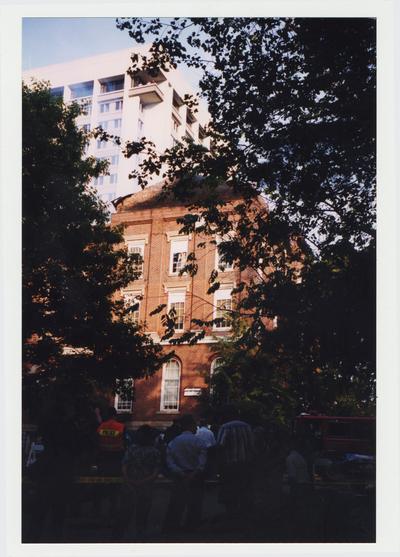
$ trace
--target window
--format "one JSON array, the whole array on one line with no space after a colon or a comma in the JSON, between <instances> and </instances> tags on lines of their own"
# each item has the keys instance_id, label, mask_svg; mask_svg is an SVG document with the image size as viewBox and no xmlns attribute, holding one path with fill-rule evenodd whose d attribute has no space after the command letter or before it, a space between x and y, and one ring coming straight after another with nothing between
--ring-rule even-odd
<instances>
[{"instance_id":1,"label":"window","mask_svg":"<svg viewBox=\"0 0 400 557\"><path fill-rule=\"evenodd\" d=\"M98 139L96 143L97 149L103 149L107 148L108 142L103 140Z\"/></svg>"},{"instance_id":2,"label":"window","mask_svg":"<svg viewBox=\"0 0 400 557\"><path fill-rule=\"evenodd\" d=\"M112 201L116 196L116 192L110 192L102 195L101 198L103 202L108 203Z\"/></svg>"},{"instance_id":3,"label":"window","mask_svg":"<svg viewBox=\"0 0 400 557\"><path fill-rule=\"evenodd\" d=\"M213 390L212 379L214 374L218 372L220 368L223 364L223 359L219 357L217 357L212 361L210 369L210 392L211 396L213 394Z\"/></svg>"},{"instance_id":4,"label":"window","mask_svg":"<svg viewBox=\"0 0 400 557\"><path fill-rule=\"evenodd\" d=\"M116 174L111 174L110 177L109 183L112 184L116 184L117 182L118 175Z\"/></svg>"},{"instance_id":5,"label":"window","mask_svg":"<svg viewBox=\"0 0 400 557\"><path fill-rule=\"evenodd\" d=\"M138 273L138 278L143 278L144 258L144 241L128 241L128 254L137 254L137 261L134 265L134 269L135 273Z\"/></svg>"},{"instance_id":6,"label":"window","mask_svg":"<svg viewBox=\"0 0 400 557\"><path fill-rule=\"evenodd\" d=\"M216 267L219 271L223 272L228 271L232 271L233 269L233 264L226 261L224 257L221 253L218 246L218 245L225 240L220 239L217 239L216 252Z\"/></svg>"},{"instance_id":7,"label":"window","mask_svg":"<svg viewBox=\"0 0 400 557\"><path fill-rule=\"evenodd\" d=\"M92 114L92 105L91 101L85 101L81 103L82 113L82 115L86 115L87 116Z\"/></svg>"},{"instance_id":8,"label":"window","mask_svg":"<svg viewBox=\"0 0 400 557\"><path fill-rule=\"evenodd\" d=\"M99 186L103 185L104 181L104 176L100 176L96 178L95 177L94 184L95 186Z\"/></svg>"},{"instance_id":9,"label":"window","mask_svg":"<svg viewBox=\"0 0 400 557\"><path fill-rule=\"evenodd\" d=\"M108 93L114 91L122 90L124 87L124 76L120 76L114 79L110 79L101 81L101 85L100 92L103 93Z\"/></svg>"},{"instance_id":10,"label":"window","mask_svg":"<svg viewBox=\"0 0 400 557\"><path fill-rule=\"evenodd\" d=\"M117 379L116 381L116 385L118 392L115 396L114 405L118 413L129 413L132 411L133 401L133 394L134 380L131 378L126 378L121 380Z\"/></svg>"},{"instance_id":11,"label":"window","mask_svg":"<svg viewBox=\"0 0 400 557\"><path fill-rule=\"evenodd\" d=\"M177 275L186 264L186 260L188 248L188 243L187 239L177 239L175 240L171 240L171 246L170 269L170 274Z\"/></svg>"},{"instance_id":12,"label":"window","mask_svg":"<svg viewBox=\"0 0 400 557\"><path fill-rule=\"evenodd\" d=\"M85 124L83 125L82 126L82 131L85 133L89 133L91 128L90 124Z\"/></svg>"},{"instance_id":13,"label":"window","mask_svg":"<svg viewBox=\"0 0 400 557\"><path fill-rule=\"evenodd\" d=\"M212 361L210 369L210 375L211 377L214 373L218 372L219 368L223 365L223 359L219 357L217 357Z\"/></svg>"},{"instance_id":14,"label":"window","mask_svg":"<svg viewBox=\"0 0 400 557\"><path fill-rule=\"evenodd\" d=\"M103 103L99 103L100 113L108 113L110 110L110 103L108 102L101 102Z\"/></svg>"},{"instance_id":15,"label":"window","mask_svg":"<svg viewBox=\"0 0 400 557\"><path fill-rule=\"evenodd\" d=\"M123 107L123 100L119 100L115 101L115 111L121 111Z\"/></svg>"},{"instance_id":16,"label":"window","mask_svg":"<svg viewBox=\"0 0 400 557\"><path fill-rule=\"evenodd\" d=\"M142 120L140 119L138 119L138 139L141 139L143 135L144 124Z\"/></svg>"},{"instance_id":17,"label":"window","mask_svg":"<svg viewBox=\"0 0 400 557\"><path fill-rule=\"evenodd\" d=\"M71 99L75 99L85 97L92 96L93 94L93 81L88 81L90 82L84 82L71 85L70 84L71 95Z\"/></svg>"},{"instance_id":18,"label":"window","mask_svg":"<svg viewBox=\"0 0 400 557\"><path fill-rule=\"evenodd\" d=\"M178 411L179 405L180 377L180 365L179 360L173 359L163 365L163 371L161 389L161 402L160 411Z\"/></svg>"},{"instance_id":19,"label":"window","mask_svg":"<svg viewBox=\"0 0 400 557\"><path fill-rule=\"evenodd\" d=\"M168 312L173 310L175 314L174 318L175 320L175 330L181 331L184 330L185 314L185 291L170 291L168 294Z\"/></svg>"},{"instance_id":20,"label":"window","mask_svg":"<svg viewBox=\"0 0 400 557\"><path fill-rule=\"evenodd\" d=\"M131 78L131 87L136 87L141 86L146 84L145 80L141 77L137 75Z\"/></svg>"},{"instance_id":21,"label":"window","mask_svg":"<svg viewBox=\"0 0 400 557\"><path fill-rule=\"evenodd\" d=\"M122 119L120 118L114 120L114 128L117 129L121 128L122 123Z\"/></svg>"},{"instance_id":22,"label":"window","mask_svg":"<svg viewBox=\"0 0 400 557\"><path fill-rule=\"evenodd\" d=\"M119 156L117 153L116 155L112 155L110 158L110 164L113 165L118 165L119 160Z\"/></svg>"},{"instance_id":23,"label":"window","mask_svg":"<svg viewBox=\"0 0 400 557\"><path fill-rule=\"evenodd\" d=\"M172 128L175 133L178 133L179 129L179 123L177 119L173 116L172 119Z\"/></svg>"},{"instance_id":24,"label":"window","mask_svg":"<svg viewBox=\"0 0 400 557\"><path fill-rule=\"evenodd\" d=\"M50 91L51 96L56 97L63 97L64 93L64 87L60 86L62 87L59 87L51 88Z\"/></svg>"},{"instance_id":25,"label":"window","mask_svg":"<svg viewBox=\"0 0 400 557\"><path fill-rule=\"evenodd\" d=\"M215 292L214 297L214 304L215 308L214 313L214 319L218 319L218 323L214 323L214 329L229 329L231 325L231 320L230 313L232 308L231 289L220 289Z\"/></svg>"},{"instance_id":26,"label":"window","mask_svg":"<svg viewBox=\"0 0 400 557\"><path fill-rule=\"evenodd\" d=\"M107 130L108 128L108 123L110 122L106 121L101 121L97 124L104 130Z\"/></svg>"},{"instance_id":27,"label":"window","mask_svg":"<svg viewBox=\"0 0 400 557\"><path fill-rule=\"evenodd\" d=\"M126 309L135 305L135 309L130 312L128 316L129 321L139 325L140 313L140 306L141 292L124 292L123 296L124 300L124 305Z\"/></svg>"}]
</instances>

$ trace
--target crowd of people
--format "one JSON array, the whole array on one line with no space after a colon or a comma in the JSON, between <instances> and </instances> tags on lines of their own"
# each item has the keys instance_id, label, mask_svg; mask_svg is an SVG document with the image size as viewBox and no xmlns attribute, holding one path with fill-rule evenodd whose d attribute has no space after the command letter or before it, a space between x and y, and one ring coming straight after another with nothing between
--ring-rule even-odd
<instances>
[{"instance_id":1,"label":"crowd of people","mask_svg":"<svg viewBox=\"0 0 400 557\"><path fill-rule=\"evenodd\" d=\"M98 426L99 445L101 449L99 456L99 464L103 472L109 472L108 464L110 455L115 456L118 449L122 466L123 484L119 507L115 522L114 539L122 538L133 513L134 514L137 537L145 536L153 497L154 483L160 474L172 480L171 491L163 526L163 534L167 537L177 536L181 533L194 531L201 523L205 479L218 476L221 486L220 500L225 506L229 516L248 511L251 502L249 498L249 486L252 477L251 466L256 456L256 448L255 437L249 424L239 418L238 413L234 407L225 407L221 415L218 431L212 431L202 419L198 425L193 415L184 415L173 423L166 431L161 433L147 425L142 425L129 440L123 455L124 434L120 424L113 416Z\"/></svg>"},{"instance_id":2,"label":"crowd of people","mask_svg":"<svg viewBox=\"0 0 400 557\"><path fill-rule=\"evenodd\" d=\"M63 522L76 456L91 463L91 471L100 476L122 476L122 485L111 483L108 490L112 503L112 535L114 541L122 541L133 518L135 523L136 539L145 539L154 496L156 478L165 477L171 480L169 496L161 533L166 539L179 540L180 536L195 531L201 525L205 480L213 477L219 483L219 502L224 505L227 519L248 515L254 503L253 481L266 449L267 431L261 426L247 423L240 415L236 407L228 405L220 410L217 423L209 425L202 419L198 424L192 415L184 415L163 432L145 424L134 431L128 430L118 417L114 408L109 408L104 418L97 409L93 411L91 425L86 429L65 412L57 424L47 425L44 443L46 449L43 456L34 468L38 491L39 508L35 512L33 532L50 504L56 532ZM306 461L298 444L293 445L290 452L281 450L282 444L275 448L270 445L268 449L286 465L291 488L295 497L300 498L311 481Z\"/></svg>"}]
</instances>

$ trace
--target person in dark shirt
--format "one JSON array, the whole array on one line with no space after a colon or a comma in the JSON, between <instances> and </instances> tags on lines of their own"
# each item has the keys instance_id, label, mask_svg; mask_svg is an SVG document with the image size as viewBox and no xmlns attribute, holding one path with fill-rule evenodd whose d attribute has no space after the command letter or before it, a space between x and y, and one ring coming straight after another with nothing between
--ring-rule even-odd
<instances>
[{"instance_id":1,"label":"person in dark shirt","mask_svg":"<svg viewBox=\"0 0 400 557\"><path fill-rule=\"evenodd\" d=\"M254 436L250 425L239 419L239 413L234 406L228 405L223 410L221 417L222 425L219 430L216 441L218 454L219 468L221 476L221 501L226 505L227 513L231 516L239 513L243 514L247 513L251 505L251 487L253 471L252 467L255 454Z\"/></svg>"},{"instance_id":2,"label":"person in dark shirt","mask_svg":"<svg viewBox=\"0 0 400 557\"><path fill-rule=\"evenodd\" d=\"M122 460L122 471L124 482L122 489L122 500L121 509L114 530L114 538L117 541L123 536L133 512L135 516L136 536L138 540L144 537L146 533L148 523L148 519L151 508L153 496L153 486L160 470L160 452L154 446L154 440L156 432L148 425L143 425L137 431L135 437L135 443L131 444L127 449Z\"/></svg>"}]
</instances>

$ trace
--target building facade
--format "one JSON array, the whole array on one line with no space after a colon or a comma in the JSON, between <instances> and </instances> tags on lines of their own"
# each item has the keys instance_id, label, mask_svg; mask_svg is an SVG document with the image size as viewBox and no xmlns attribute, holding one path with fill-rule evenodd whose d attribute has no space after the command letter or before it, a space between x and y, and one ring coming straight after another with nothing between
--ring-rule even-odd
<instances>
[{"instance_id":1,"label":"building facade","mask_svg":"<svg viewBox=\"0 0 400 557\"><path fill-rule=\"evenodd\" d=\"M154 78L144 72L138 72L132 79L127 72L131 62L132 49L119 51L28 70L23 73L23 80L28 83L33 79L49 81L53 95L61 96L66 103L77 102L83 106L83 112L77 119L78 126L88 132L99 126L111 135L120 137L123 141L137 141L144 137L154 143L156 150L161 152L173 146L175 142L186 136L208 147L208 142L204 130L208 120L208 115L205 109L200 105L198 112L191 111L182 101L186 94L192 95L195 93L179 71L161 72ZM124 157L119 146L112 141L91 140L86 154L109 162L109 175L99 177L93 182L102 200L111 205L112 200L138 190L137 182L129 178L129 174L136 169L141 160L137 155L128 159ZM149 46L135 48L136 53L145 54Z\"/></svg>"},{"instance_id":2,"label":"building facade","mask_svg":"<svg viewBox=\"0 0 400 557\"><path fill-rule=\"evenodd\" d=\"M238 282L246 279L242 272L221 260L218 250L218 244L209 243L215 239L195 233L186 236L179 233L180 227L176 219L187 213L187 209L172 199L160 199L161 186L157 185L115 201L116 211L112 217L112 224L124 225L124 238L129 251L140 254L142 262L139 268L140 278L131 283L121 294L128 303L137 302L137 309L131 317L144 325L146 331L157 342L161 342L167 352L173 349L176 355L150 378L135 381L133 399L116 397L115 405L118 411L132 414L133 423L137 425L144 422L156 425L166 425L183 413L199 413L198 396L208 387L207 378L218 366L218 354L216 350L217 340L230 334L230 324L226 314L234 302L232 290ZM166 341L161 340L165 330L161 321L162 313L175 309L175 337L185 332L196 330L196 325L191 324L193 319L207 321L217 318L221 319L217 324L207 329L205 337L193 346L186 344L172 346ZM197 253L198 272L193 277L179 273L189 252ZM216 268L219 273L220 288L212 294L207 294L210 274ZM164 303L166 308L160 313L151 316L152 310ZM207 241L206 248L199 249L198 244ZM224 210L231 210L228 202Z\"/></svg>"}]
</instances>

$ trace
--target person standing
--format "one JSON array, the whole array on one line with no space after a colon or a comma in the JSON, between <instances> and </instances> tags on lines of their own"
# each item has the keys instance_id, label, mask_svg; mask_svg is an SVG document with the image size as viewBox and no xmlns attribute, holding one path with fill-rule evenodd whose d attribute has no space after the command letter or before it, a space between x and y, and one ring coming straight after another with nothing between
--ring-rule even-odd
<instances>
[{"instance_id":1,"label":"person standing","mask_svg":"<svg viewBox=\"0 0 400 557\"><path fill-rule=\"evenodd\" d=\"M200 419L199 425L197 429L196 436L202 440L203 440L207 448L207 461L205 471L205 477L207 478L215 476L217 472L216 453L216 441L214 433L207 427L207 423L205 419Z\"/></svg>"},{"instance_id":2,"label":"person standing","mask_svg":"<svg viewBox=\"0 0 400 557\"><path fill-rule=\"evenodd\" d=\"M207 447L203 440L196 436L197 425L192 415L184 415L180 421L182 433L176 437L167 445L166 460L168 470L173 480L173 485L164 523L164 533L168 535L173 534L180 529L183 516L186 511L183 527L187 530L192 530L200 523L203 495L204 471L207 459Z\"/></svg>"},{"instance_id":3,"label":"person standing","mask_svg":"<svg viewBox=\"0 0 400 557\"><path fill-rule=\"evenodd\" d=\"M121 423L117 420L117 410L113 407L109 407L108 412L107 419L100 424L97 429L97 440L98 454L100 469L104 474L116 476L120 474L120 468L125 446L125 425Z\"/></svg>"},{"instance_id":4,"label":"person standing","mask_svg":"<svg viewBox=\"0 0 400 557\"><path fill-rule=\"evenodd\" d=\"M146 534L153 496L154 484L160 470L161 459L159 450L153 446L156 432L148 425L142 425L135 433L135 442L127 448L122 461L122 473L124 481L122 488L122 502L114 528L113 537L117 541L122 537L129 522L133 511L135 517L136 535L138 539L143 538Z\"/></svg>"},{"instance_id":5,"label":"person standing","mask_svg":"<svg viewBox=\"0 0 400 557\"><path fill-rule=\"evenodd\" d=\"M251 494L252 466L255 453L254 438L252 430L249 424L239 419L239 411L233 406L230 405L223 408L221 415L221 420L223 425L219 429L216 442L217 444L219 467L221 478L221 501L225 504L227 511L230 516L240 513L246 513L249 509L251 505Z\"/></svg>"}]
</instances>

